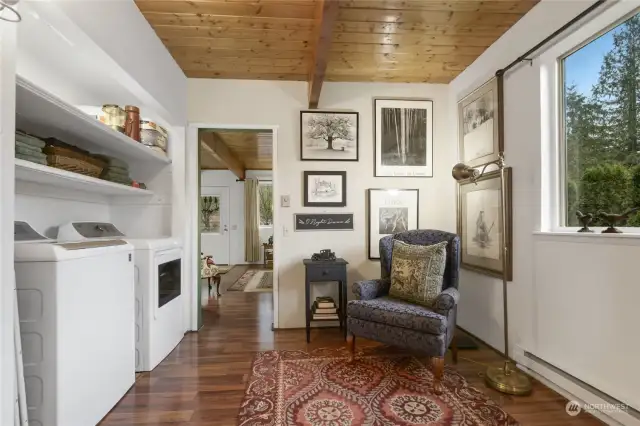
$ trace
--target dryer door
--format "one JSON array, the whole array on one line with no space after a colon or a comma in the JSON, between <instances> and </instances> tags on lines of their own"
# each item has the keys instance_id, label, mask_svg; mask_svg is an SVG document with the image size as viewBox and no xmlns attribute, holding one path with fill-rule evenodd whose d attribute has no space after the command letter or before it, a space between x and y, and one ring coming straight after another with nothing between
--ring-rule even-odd
<instances>
[{"instance_id":1,"label":"dryer door","mask_svg":"<svg viewBox=\"0 0 640 426\"><path fill-rule=\"evenodd\" d=\"M159 252L156 254L154 263L157 280L154 286L155 293L154 308L154 318L157 318L157 310L179 296L181 293L181 279L182 273L181 269L182 257L182 251L178 249Z\"/></svg>"}]
</instances>

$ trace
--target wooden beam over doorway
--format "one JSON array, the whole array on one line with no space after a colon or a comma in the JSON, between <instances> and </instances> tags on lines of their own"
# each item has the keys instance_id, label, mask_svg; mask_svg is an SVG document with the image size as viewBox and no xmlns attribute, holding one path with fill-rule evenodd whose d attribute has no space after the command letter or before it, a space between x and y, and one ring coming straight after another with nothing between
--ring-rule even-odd
<instances>
[{"instance_id":1,"label":"wooden beam over doorway","mask_svg":"<svg viewBox=\"0 0 640 426\"><path fill-rule=\"evenodd\" d=\"M315 34L315 45L308 82L309 90L309 108L314 109L318 108L318 104L328 62L334 24L338 16L339 4L338 0L319 0L317 4Z\"/></svg>"},{"instance_id":2,"label":"wooden beam over doorway","mask_svg":"<svg viewBox=\"0 0 640 426\"><path fill-rule=\"evenodd\" d=\"M219 163L223 164L240 179L245 179L245 168L242 162L236 158L234 154L229 149L220 136L213 132L202 132L200 136L201 147L210 155L216 159Z\"/></svg>"}]
</instances>

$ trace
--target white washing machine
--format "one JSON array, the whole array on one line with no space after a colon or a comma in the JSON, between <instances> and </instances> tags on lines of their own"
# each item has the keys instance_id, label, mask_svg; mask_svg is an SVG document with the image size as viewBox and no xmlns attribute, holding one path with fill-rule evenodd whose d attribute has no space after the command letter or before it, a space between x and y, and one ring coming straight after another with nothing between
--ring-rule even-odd
<instances>
[{"instance_id":1,"label":"white washing machine","mask_svg":"<svg viewBox=\"0 0 640 426\"><path fill-rule=\"evenodd\" d=\"M28 405L29 424L33 426L94 426L110 411L135 382L134 275L133 246L121 239L62 243L45 238L24 222L16 222L14 227L15 243L15 269L23 351L24 371Z\"/></svg>"},{"instance_id":2,"label":"white washing machine","mask_svg":"<svg viewBox=\"0 0 640 426\"><path fill-rule=\"evenodd\" d=\"M122 238L135 248L135 305L136 347L135 369L139 372L152 370L177 346L184 336L182 281L182 264L183 252L181 242L173 238L143 239L128 238L111 223L83 222L73 222L59 227L58 240L71 241L81 241L87 238L94 239L105 239Z\"/></svg>"}]
</instances>

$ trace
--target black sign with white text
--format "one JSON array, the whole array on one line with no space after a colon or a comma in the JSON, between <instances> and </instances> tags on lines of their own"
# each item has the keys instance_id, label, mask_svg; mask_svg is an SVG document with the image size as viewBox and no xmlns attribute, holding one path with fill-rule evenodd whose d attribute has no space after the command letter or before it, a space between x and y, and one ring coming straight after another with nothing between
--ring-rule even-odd
<instances>
[{"instance_id":1,"label":"black sign with white text","mask_svg":"<svg viewBox=\"0 0 640 426\"><path fill-rule=\"evenodd\" d=\"M349 213L313 213L311 214L294 214L295 227L295 231L331 230L354 230L353 219L353 214Z\"/></svg>"}]
</instances>

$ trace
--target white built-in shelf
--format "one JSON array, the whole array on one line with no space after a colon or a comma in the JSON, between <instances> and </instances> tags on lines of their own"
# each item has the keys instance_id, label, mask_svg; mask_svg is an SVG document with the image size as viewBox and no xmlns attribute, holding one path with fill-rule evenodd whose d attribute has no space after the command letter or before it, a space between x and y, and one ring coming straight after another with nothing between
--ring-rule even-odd
<instances>
[{"instance_id":1,"label":"white built-in shelf","mask_svg":"<svg viewBox=\"0 0 640 426\"><path fill-rule=\"evenodd\" d=\"M126 162L131 160L153 162L161 166L172 162L167 156L152 149L107 126L74 106L69 104L18 76L16 90L16 101L17 127L41 137L54 137L77 146L93 153L111 155Z\"/></svg>"},{"instance_id":2,"label":"white built-in shelf","mask_svg":"<svg viewBox=\"0 0 640 426\"><path fill-rule=\"evenodd\" d=\"M19 159L15 159L15 176L16 180L21 181L33 182L63 188L105 195L122 196L149 196L153 195L153 191L123 185L92 177Z\"/></svg>"}]
</instances>

